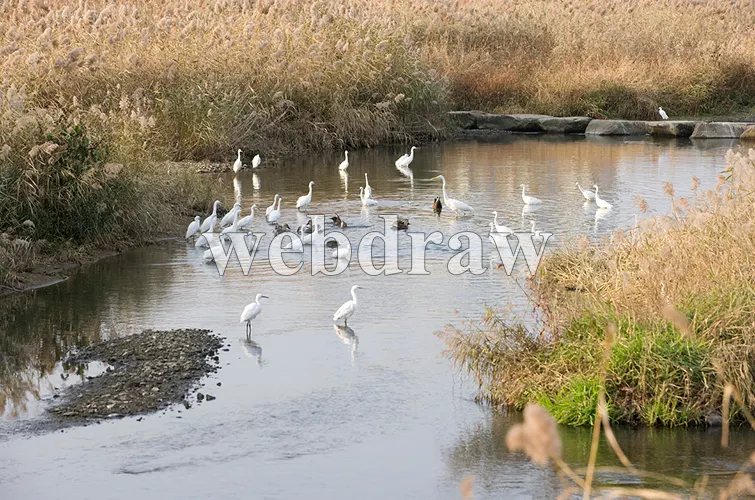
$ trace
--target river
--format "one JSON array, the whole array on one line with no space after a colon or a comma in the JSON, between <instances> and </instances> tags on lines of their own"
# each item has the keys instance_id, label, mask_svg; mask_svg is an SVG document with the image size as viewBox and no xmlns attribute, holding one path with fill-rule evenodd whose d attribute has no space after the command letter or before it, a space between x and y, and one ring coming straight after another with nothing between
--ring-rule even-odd
<instances>
[{"instance_id":1,"label":"river","mask_svg":"<svg viewBox=\"0 0 755 500\"><path fill-rule=\"evenodd\" d=\"M554 498L562 488L555 474L505 450L505 429L520 416L502 414L474 402L476 384L454 372L434 331L480 318L487 303L527 322L534 321L521 265L509 276L500 270L454 275L447 264L456 253L445 244L427 247L427 275L409 275L408 270L389 276L369 276L354 261L339 276L312 275L308 256L301 271L289 277L276 274L267 263L265 245L248 276L231 263L222 277L192 244L171 242L134 251L90 265L64 283L0 301L0 360L4 365L0 380L4 406L0 427L0 495L4 499L108 499L303 498L317 499L458 498L462 478L474 473L476 498ZM387 148L351 152L347 180L336 169L342 158L336 153L301 159L270 168L222 176L229 196L240 195L245 216L253 202L264 212L276 192L284 196L282 220L296 227L306 219L292 207L311 179L316 181L310 213L338 214L351 226L344 230L355 248L362 236L378 227L380 215L395 213L410 218L412 231L440 231L446 239L463 230L485 235L495 209L505 224L522 231L534 220L539 230L555 233L549 248L582 234L596 240L619 227L632 228L635 217L666 213L671 205L663 190L664 180L674 184L677 197L690 194L692 175L710 188L725 166L724 153L735 144L729 141L661 141L574 137L508 136L498 139L447 141L417 149L410 179L392 165L403 149ZM28 424L39 419L55 389L81 379L74 373L66 377L58 360L70 348L101 339L153 329L206 328L227 337L231 348L220 353L221 370L202 381L203 390L218 398L189 408L178 407L138 419L128 418L51 433L27 433ZM735 431L730 448L721 450L719 430L618 429L618 438L636 466L693 480L703 473L725 483L755 447L755 438L749 432ZM475 215L457 218L447 209L437 218L430 208L434 197L440 195L440 182L427 180L441 173L448 179L448 195L474 206ZM590 430L561 428L566 460L578 469L586 464ZM243 344L244 326L238 323L239 313L257 292L271 296L253 327L258 351ZM358 312L349 320L350 331L333 327L332 314L348 298L351 285L360 284ZM585 204L575 184L597 185L614 210L596 217L595 204ZM379 206L363 210L358 195L366 171ZM627 474L600 474L599 484L642 484ZM544 203L537 209L523 211L521 183ZM398 234L402 266L407 263L409 237ZM633 197L643 196L652 210L640 215ZM601 448L600 464L617 464L607 448ZM254 229L271 232L258 216ZM483 262L488 267L490 249L486 246Z\"/></svg>"}]
</instances>

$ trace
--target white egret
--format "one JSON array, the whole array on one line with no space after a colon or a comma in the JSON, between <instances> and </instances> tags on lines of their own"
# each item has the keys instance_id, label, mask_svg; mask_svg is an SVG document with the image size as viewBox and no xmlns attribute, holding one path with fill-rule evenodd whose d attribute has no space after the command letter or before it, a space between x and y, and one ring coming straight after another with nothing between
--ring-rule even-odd
<instances>
[{"instance_id":1,"label":"white egret","mask_svg":"<svg viewBox=\"0 0 755 500\"><path fill-rule=\"evenodd\" d=\"M244 217L239 220L236 227L240 230L243 229L251 229L252 223L254 219L254 213L256 206L256 204L251 207L250 211L250 215Z\"/></svg>"},{"instance_id":2,"label":"white egret","mask_svg":"<svg viewBox=\"0 0 755 500\"><path fill-rule=\"evenodd\" d=\"M268 296L261 294L257 294L254 302L247 305L242 312L240 318L240 323L246 323L246 328L247 338L251 338L252 328L251 323L261 312L261 308L260 299L265 298L269 298Z\"/></svg>"},{"instance_id":3,"label":"white egret","mask_svg":"<svg viewBox=\"0 0 755 500\"><path fill-rule=\"evenodd\" d=\"M410 150L410 154L405 154L400 157L396 160L395 165L398 168L404 167L408 167L412 162L414 158L414 152L417 146L412 146Z\"/></svg>"},{"instance_id":4,"label":"white egret","mask_svg":"<svg viewBox=\"0 0 755 500\"><path fill-rule=\"evenodd\" d=\"M266 210L265 214L266 216L270 214L269 213L275 209L276 205L277 202L280 197L279 194L275 194L274 199L274 200L271 206L267 207Z\"/></svg>"},{"instance_id":5,"label":"white egret","mask_svg":"<svg viewBox=\"0 0 755 500\"><path fill-rule=\"evenodd\" d=\"M493 225L494 229L495 227L495 232L500 233L504 233L508 234L513 233L513 230L508 227L504 225L499 225L498 222L498 215L497 211L493 211L494 218Z\"/></svg>"},{"instance_id":6,"label":"white egret","mask_svg":"<svg viewBox=\"0 0 755 500\"><path fill-rule=\"evenodd\" d=\"M347 319L353 315L357 308L358 304L356 294L356 290L363 288L355 284L351 289L352 300L345 302L336 312L333 317L334 322L341 320L339 319L344 319L344 325L347 325Z\"/></svg>"},{"instance_id":7,"label":"white egret","mask_svg":"<svg viewBox=\"0 0 755 500\"><path fill-rule=\"evenodd\" d=\"M205 219L202 223L200 227L200 231L204 233L207 232L212 232L217 222L217 208L220 204L220 200L216 200L213 205L213 209L212 214Z\"/></svg>"},{"instance_id":8,"label":"white egret","mask_svg":"<svg viewBox=\"0 0 755 500\"><path fill-rule=\"evenodd\" d=\"M207 249L203 254L202 259L204 263L211 263L214 261L214 257L211 249Z\"/></svg>"},{"instance_id":9,"label":"white egret","mask_svg":"<svg viewBox=\"0 0 755 500\"><path fill-rule=\"evenodd\" d=\"M229 233L234 232L238 232L239 211L236 211L233 218L232 224L221 231L221 237L222 237Z\"/></svg>"},{"instance_id":10,"label":"white egret","mask_svg":"<svg viewBox=\"0 0 755 500\"><path fill-rule=\"evenodd\" d=\"M347 244L343 246L339 246L337 250L332 253L332 257L339 259L345 259L351 257L352 253L351 245Z\"/></svg>"},{"instance_id":11,"label":"white egret","mask_svg":"<svg viewBox=\"0 0 755 500\"><path fill-rule=\"evenodd\" d=\"M238 213L240 209L240 203L236 202L230 211L223 216L220 223L221 228L230 225L234 218Z\"/></svg>"},{"instance_id":12,"label":"white egret","mask_svg":"<svg viewBox=\"0 0 755 500\"><path fill-rule=\"evenodd\" d=\"M303 243L302 239L298 238L291 237L291 241L281 245L281 248L285 250L289 250L293 252L303 252Z\"/></svg>"},{"instance_id":13,"label":"white egret","mask_svg":"<svg viewBox=\"0 0 755 500\"><path fill-rule=\"evenodd\" d=\"M365 182L366 184L364 190L366 198L371 198L373 190L369 184L368 177L368 175L365 171Z\"/></svg>"},{"instance_id":14,"label":"white egret","mask_svg":"<svg viewBox=\"0 0 755 500\"><path fill-rule=\"evenodd\" d=\"M342 171L346 170L349 166L348 154L348 150L344 152L345 158L339 165L339 170Z\"/></svg>"},{"instance_id":15,"label":"white egret","mask_svg":"<svg viewBox=\"0 0 755 500\"><path fill-rule=\"evenodd\" d=\"M280 208L282 200L282 197L279 197L278 200L277 207L268 214L267 217L268 222L275 222L279 220L281 216Z\"/></svg>"},{"instance_id":16,"label":"white egret","mask_svg":"<svg viewBox=\"0 0 755 500\"><path fill-rule=\"evenodd\" d=\"M259 154L257 154L253 157L252 164L252 168L254 169L258 169L261 163L261 159Z\"/></svg>"},{"instance_id":17,"label":"white egret","mask_svg":"<svg viewBox=\"0 0 755 500\"><path fill-rule=\"evenodd\" d=\"M364 207L377 205L378 203L377 201L364 195L364 189L361 185L360 188L360 199Z\"/></svg>"},{"instance_id":18,"label":"white egret","mask_svg":"<svg viewBox=\"0 0 755 500\"><path fill-rule=\"evenodd\" d=\"M603 209L610 210L612 207L612 205L603 199L599 197L598 192L598 186L594 184L595 194L595 201L598 207Z\"/></svg>"},{"instance_id":19,"label":"white egret","mask_svg":"<svg viewBox=\"0 0 755 500\"><path fill-rule=\"evenodd\" d=\"M210 246L209 242L205 235L204 234L200 234L195 243L195 248L206 248Z\"/></svg>"},{"instance_id":20,"label":"white egret","mask_svg":"<svg viewBox=\"0 0 755 500\"><path fill-rule=\"evenodd\" d=\"M536 224L535 220L531 221L531 231L533 234L533 238L536 239L541 239L541 231L535 229Z\"/></svg>"},{"instance_id":21,"label":"white egret","mask_svg":"<svg viewBox=\"0 0 755 500\"><path fill-rule=\"evenodd\" d=\"M199 231L201 223L200 222L201 218L200 216L196 216L192 222L189 225L187 229L185 239L188 239Z\"/></svg>"},{"instance_id":22,"label":"white egret","mask_svg":"<svg viewBox=\"0 0 755 500\"><path fill-rule=\"evenodd\" d=\"M576 185L579 189L586 200L594 200L595 198L595 193L592 191L582 188L579 183L576 183Z\"/></svg>"},{"instance_id":23,"label":"white egret","mask_svg":"<svg viewBox=\"0 0 755 500\"><path fill-rule=\"evenodd\" d=\"M664 109L663 108L659 106L658 111L659 114L663 120L668 120L668 116Z\"/></svg>"},{"instance_id":24,"label":"white egret","mask_svg":"<svg viewBox=\"0 0 755 500\"><path fill-rule=\"evenodd\" d=\"M458 215L459 213L467 211L473 211L473 208L466 204L458 200L451 198L447 197L446 186L446 180L443 175L439 175L429 180L434 180L439 179L442 181L442 185L443 203Z\"/></svg>"},{"instance_id":25,"label":"white egret","mask_svg":"<svg viewBox=\"0 0 755 500\"><path fill-rule=\"evenodd\" d=\"M234 163L232 168L233 168L234 173L238 173L241 169L243 165L242 162L241 158L242 150L238 148L238 154L237 158Z\"/></svg>"},{"instance_id":26,"label":"white egret","mask_svg":"<svg viewBox=\"0 0 755 500\"><path fill-rule=\"evenodd\" d=\"M312 188L315 183L314 181L309 181L309 189L308 194L303 196L299 197L297 201L296 206L298 210L307 207L311 203L312 197Z\"/></svg>"},{"instance_id":27,"label":"white egret","mask_svg":"<svg viewBox=\"0 0 755 500\"><path fill-rule=\"evenodd\" d=\"M525 184L521 184L522 190L522 198L523 200L526 205L532 205L539 204L542 202L538 198L531 196L526 195L525 192Z\"/></svg>"}]
</instances>

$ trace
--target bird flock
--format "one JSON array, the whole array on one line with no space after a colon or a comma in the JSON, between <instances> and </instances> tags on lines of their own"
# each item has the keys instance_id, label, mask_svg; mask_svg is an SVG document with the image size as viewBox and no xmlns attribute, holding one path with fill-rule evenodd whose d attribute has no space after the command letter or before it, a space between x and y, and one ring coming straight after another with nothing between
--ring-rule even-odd
<instances>
[{"instance_id":1,"label":"bird flock","mask_svg":"<svg viewBox=\"0 0 755 500\"><path fill-rule=\"evenodd\" d=\"M196 238L195 247L210 247L209 242L203 234L214 233L219 222L221 240L230 233L251 230L255 216L256 205L252 205L248 215L241 217L241 202L236 202L231 209L218 220L218 209L222 202L218 200L213 203L212 212L203 220L198 216L194 217L186 230L185 239ZM437 175L430 180L441 180L441 196L433 198L432 211L439 215L445 207L459 216L474 212L473 208L465 202L448 196L446 178L442 175ZM274 235L292 231L287 224L280 225L283 197L276 193L271 204L265 211L265 220L273 226ZM313 224L310 218L307 223L297 228L296 232L299 238L292 238L287 249L302 251L302 245L312 245L312 234L324 232L324 228ZM240 323L246 325L247 338L251 340L252 322L263 312L260 300L270 298L262 294L257 294L254 301L244 308L240 317ZM356 292L362 286L354 285L350 289L351 299L338 308L332 317L335 323L343 320L345 327L349 318L353 316L357 309L358 303ZM576 183L577 187L587 202L593 202L604 212L612 209L612 205L599 196L598 185L593 185L594 191L589 190ZM360 186L359 193L360 201L363 207L378 206L378 201L373 198L373 189L365 172L365 186ZM416 146L412 146L409 153L403 155L395 161L396 168L403 174L413 179L413 174L406 173L414 159ZM328 241L325 246L336 249L331 254L334 259L345 259L351 257L352 249L349 244L339 246L335 241ZM515 233L511 228L499 222L499 213L493 210L493 220L489 223L491 238L493 233L508 235ZM309 181L308 192L297 199L296 211L306 211L313 199L313 187L317 185L315 181ZM525 184L521 184L521 196L525 207L543 204L539 198L527 194ZM407 230L410 223L408 219L399 217L392 227L398 230ZM242 150L238 149L233 168L235 174L245 167L241 160ZM344 159L338 166L338 170L342 175L349 167L349 152L345 150ZM348 228L347 223L337 214L330 218L335 227ZM208 248L202 257L205 262L213 262L212 252ZM252 168L257 169L262 161L257 154L252 161ZM535 222L531 220L531 231L537 239L541 233L535 229ZM659 107L659 111L666 120L665 112Z\"/></svg>"}]
</instances>

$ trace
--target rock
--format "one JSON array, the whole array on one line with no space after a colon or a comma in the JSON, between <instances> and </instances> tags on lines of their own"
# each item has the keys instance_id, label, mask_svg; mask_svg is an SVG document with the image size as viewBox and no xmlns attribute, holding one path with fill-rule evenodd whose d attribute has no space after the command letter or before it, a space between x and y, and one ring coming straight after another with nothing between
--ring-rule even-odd
<instances>
[{"instance_id":1,"label":"rock","mask_svg":"<svg viewBox=\"0 0 755 500\"><path fill-rule=\"evenodd\" d=\"M698 123L693 132L690 138L740 138L747 128L753 125L752 123L736 122L706 122L704 123Z\"/></svg>"},{"instance_id":2,"label":"rock","mask_svg":"<svg viewBox=\"0 0 755 500\"><path fill-rule=\"evenodd\" d=\"M710 413L705 417L706 424L711 427L720 427L723 423L723 419L721 413L714 411Z\"/></svg>"},{"instance_id":3,"label":"rock","mask_svg":"<svg viewBox=\"0 0 755 500\"><path fill-rule=\"evenodd\" d=\"M206 396L206 400L208 401L212 401L216 399L216 397L210 394L207 394Z\"/></svg>"},{"instance_id":4,"label":"rock","mask_svg":"<svg viewBox=\"0 0 755 500\"><path fill-rule=\"evenodd\" d=\"M648 131L648 126L647 122L640 121L620 120L591 120L586 128L585 135L597 135L602 136L621 135L625 136L630 135L647 135Z\"/></svg>"},{"instance_id":5,"label":"rock","mask_svg":"<svg viewBox=\"0 0 755 500\"><path fill-rule=\"evenodd\" d=\"M222 382L218 381L220 382L216 382L218 383L215 385L220 386L222 385Z\"/></svg>"},{"instance_id":6,"label":"rock","mask_svg":"<svg viewBox=\"0 0 755 500\"><path fill-rule=\"evenodd\" d=\"M205 396L203 393L199 392L198 391L196 398L197 396L197 401L201 401L200 402L204 400Z\"/></svg>"},{"instance_id":7,"label":"rock","mask_svg":"<svg viewBox=\"0 0 755 500\"><path fill-rule=\"evenodd\" d=\"M657 121L655 122L647 122L649 134L653 136L668 137L690 137L695 129L697 122L689 121Z\"/></svg>"},{"instance_id":8,"label":"rock","mask_svg":"<svg viewBox=\"0 0 755 500\"><path fill-rule=\"evenodd\" d=\"M755 125L751 125L753 126L750 126L746 129L745 130L739 138L743 141L751 142L755 142Z\"/></svg>"},{"instance_id":9,"label":"rock","mask_svg":"<svg viewBox=\"0 0 755 500\"><path fill-rule=\"evenodd\" d=\"M448 113L448 115L451 122L455 127L462 129L474 129L478 128L477 121L477 117L484 113L477 111L452 111Z\"/></svg>"},{"instance_id":10,"label":"rock","mask_svg":"<svg viewBox=\"0 0 755 500\"><path fill-rule=\"evenodd\" d=\"M539 123L542 130L547 133L558 134L580 134L584 133L589 124L593 119L589 117L576 116L572 117L547 117L539 119Z\"/></svg>"},{"instance_id":11,"label":"rock","mask_svg":"<svg viewBox=\"0 0 755 500\"><path fill-rule=\"evenodd\" d=\"M507 131L516 132L544 132L540 122L541 119L550 118L554 118L547 115L525 114L515 114L511 115L499 114L480 113L477 117L477 128L482 129Z\"/></svg>"}]
</instances>

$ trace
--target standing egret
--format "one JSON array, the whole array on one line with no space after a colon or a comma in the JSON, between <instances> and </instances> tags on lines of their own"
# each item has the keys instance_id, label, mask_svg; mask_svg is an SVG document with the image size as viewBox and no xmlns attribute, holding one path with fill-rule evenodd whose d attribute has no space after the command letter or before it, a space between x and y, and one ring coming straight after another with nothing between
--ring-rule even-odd
<instances>
[{"instance_id":1,"label":"standing egret","mask_svg":"<svg viewBox=\"0 0 755 500\"><path fill-rule=\"evenodd\" d=\"M536 224L535 220L531 221L531 233L533 233L533 238L536 239L541 239L541 231L535 229Z\"/></svg>"},{"instance_id":2,"label":"standing egret","mask_svg":"<svg viewBox=\"0 0 755 500\"><path fill-rule=\"evenodd\" d=\"M410 154L405 154L398 158L395 162L395 166L398 168L404 167L408 167L412 162L414 158L414 152L417 146L412 146L410 150Z\"/></svg>"},{"instance_id":3,"label":"standing egret","mask_svg":"<svg viewBox=\"0 0 755 500\"><path fill-rule=\"evenodd\" d=\"M498 215L497 211L493 211L494 219L492 228L493 227L495 228L495 232L505 234L509 234L514 232L508 227L504 225L499 225L497 219L498 219Z\"/></svg>"},{"instance_id":4,"label":"standing egret","mask_svg":"<svg viewBox=\"0 0 755 500\"><path fill-rule=\"evenodd\" d=\"M238 173L241 169L243 165L242 162L241 158L242 150L238 148L238 154L237 158L234 163L232 168L233 168L234 173Z\"/></svg>"},{"instance_id":5,"label":"standing egret","mask_svg":"<svg viewBox=\"0 0 755 500\"><path fill-rule=\"evenodd\" d=\"M229 233L236 232L238 231L239 212L237 210L234 214L233 220L231 225L221 230L221 236L222 237Z\"/></svg>"},{"instance_id":6,"label":"standing egret","mask_svg":"<svg viewBox=\"0 0 755 500\"><path fill-rule=\"evenodd\" d=\"M216 200L213 205L213 209L212 214L205 219L202 223L199 230L203 233L208 232L212 232L217 222L217 208L220 204L220 200Z\"/></svg>"},{"instance_id":7,"label":"standing egret","mask_svg":"<svg viewBox=\"0 0 755 500\"><path fill-rule=\"evenodd\" d=\"M189 225L187 229L185 239L188 239L199 231L200 227L200 222L201 218L200 216L196 216L192 222Z\"/></svg>"},{"instance_id":8,"label":"standing egret","mask_svg":"<svg viewBox=\"0 0 755 500\"><path fill-rule=\"evenodd\" d=\"M365 182L366 184L364 190L366 198L371 198L372 196L372 191L373 191L370 185L369 186L368 175L365 171Z\"/></svg>"},{"instance_id":9,"label":"standing egret","mask_svg":"<svg viewBox=\"0 0 755 500\"><path fill-rule=\"evenodd\" d=\"M342 171L346 170L349 166L348 153L348 151L344 151L345 159L340 163L338 168Z\"/></svg>"},{"instance_id":10,"label":"standing egret","mask_svg":"<svg viewBox=\"0 0 755 500\"><path fill-rule=\"evenodd\" d=\"M277 202L280 197L279 194L275 194L274 199L274 200L271 206L267 207L266 210L265 214L266 216L270 214L269 213L275 209L276 205Z\"/></svg>"},{"instance_id":11,"label":"standing egret","mask_svg":"<svg viewBox=\"0 0 755 500\"><path fill-rule=\"evenodd\" d=\"M593 191L587 190L581 187L579 183L576 183L577 188L578 187L582 194L585 199L589 201L595 199L595 194Z\"/></svg>"},{"instance_id":12,"label":"standing egret","mask_svg":"<svg viewBox=\"0 0 755 500\"><path fill-rule=\"evenodd\" d=\"M339 259L345 259L351 257L352 253L351 247L348 243L343 246L339 246L337 250L332 253L332 257Z\"/></svg>"},{"instance_id":13,"label":"standing egret","mask_svg":"<svg viewBox=\"0 0 755 500\"><path fill-rule=\"evenodd\" d=\"M663 108L659 106L658 111L659 114L663 120L668 120L668 116L664 109Z\"/></svg>"},{"instance_id":14,"label":"standing egret","mask_svg":"<svg viewBox=\"0 0 755 500\"><path fill-rule=\"evenodd\" d=\"M603 199L599 197L598 192L598 186L594 184L595 194L595 201L598 207L603 209L610 210L612 207L612 205Z\"/></svg>"},{"instance_id":15,"label":"standing egret","mask_svg":"<svg viewBox=\"0 0 755 500\"><path fill-rule=\"evenodd\" d=\"M254 217L254 213L256 206L256 204L251 207L250 211L250 215L244 217L237 222L237 227L239 230L244 229L251 229L252 224Z\"/></svg>"},{"instance_id":16,"label":"standing egret","mask_svg":"<svg viewBox=\"0 0 755 500\"><path fill-rule=\"evenodd\" d=\"M364 195L364 189L361 185L360 188L360 199L364 207L377 205L378 203L377 201Z\"/></svg>"},{"instance_id":17,"label":"standing egret","mask_svg":"<svg viewBox=\"0 0 755 500\"><path fill-rule=\"evenodd\" d=\"M282 200L282 197L279 197L278 200L277 207L273 210L271 210L267 217L268 222L275 222L279 220L281 216L280 208Z\"/></svg>"},{"instance_id":18,"label":"standing egret","mask_svg":"<svg viewBox=\"0 0 755 500\"><path fill-rule=\"evenodd\" d=\"M214 261L214 257L210 248L203 253L202 259L204 263L211 263Z\"/></svg>"},{"instance_id":19,"label":"standing egret","mask_svg":"<svg viewBox=\"0 0 755 500\"><path fill-rule=\"evenodd\" d=\"M228 226L233 221L235 216L239 213L240 207L240 203L236 202L233 207L229 212L225 214L221 220L220 225L222 227Z\"/></svg>"},{"instance_id":20,"label":"standing egret","mask_svg":"<svg viewBox=\"0 0 755 500\"><path fill-rule=\"evenodd\" d=\"M297 210L305 208L311 203L312 195L312 188L315 183L314 181L309 181L309 189L308 194L303 196L299 197L296 204Z\"/></svg>"},{"instance_id":21,"label":"standing egret","mask_svg":"<svg viewBox=\"0 0 755 500\"><path fill-rule=\"evenodd\" d=\"M469 211L473 211L473 208L466 204L458 200L451 198L447 197L446 186L446 180L443 175L439 175L429 180L434 180L439 179L442 181L442 185L443 203L458 215L461 212Z\"/></svg>"},{"instance_id":22,"label":"standing egret","mask_svg":"<svg viewBox=\"0 0 755 500\"><path fill-rule=\"evenodd\" d=\"M333 317L333 321L335 322L341 319L345 320L344 321L344 325L347 326L347 319L353 315L356 310L358 304L356 294L356 290L363 288L355 284L351 289L352 300L345 302L336 312Z\"/></svg>"},{"instance_id":23,"label":"standing egret","mask_svg":"<svg viewBox=\"0 0 755 500\"><path fill-rule=\"evenodd\" d=\"M252 168L254 169L258 169L261 163L261 159L259 154L257 154L253 157L252 164Z\"/></svg>"},{"instance_id":24,"label":"standing egret","mask_svg":"<svg viewBox=\"0 0 755 500\"><path fill-rule=\"evenodd\" d=\"M526 195L525 192L525 184L521 184L522 190L522 198L523 200L526 205L532 205L539 204L542 202L538 198L531 196Z\"/></svg>"},{"instance_id":25,"label":"standing egret","mask_svg":"<svg viewBox=\"0 0 755 500\"><path fill-rule=\"evenodd\" d=\"M260 298L269 298L268 296L261 294L257 294L254 302L251 303L246 306L241 314L240 319L240 323L246 323L246 330L247 338L251 338L252 328L251 324L254 319L261 313L261 309Z\"/></svg>"}]
</instances>

